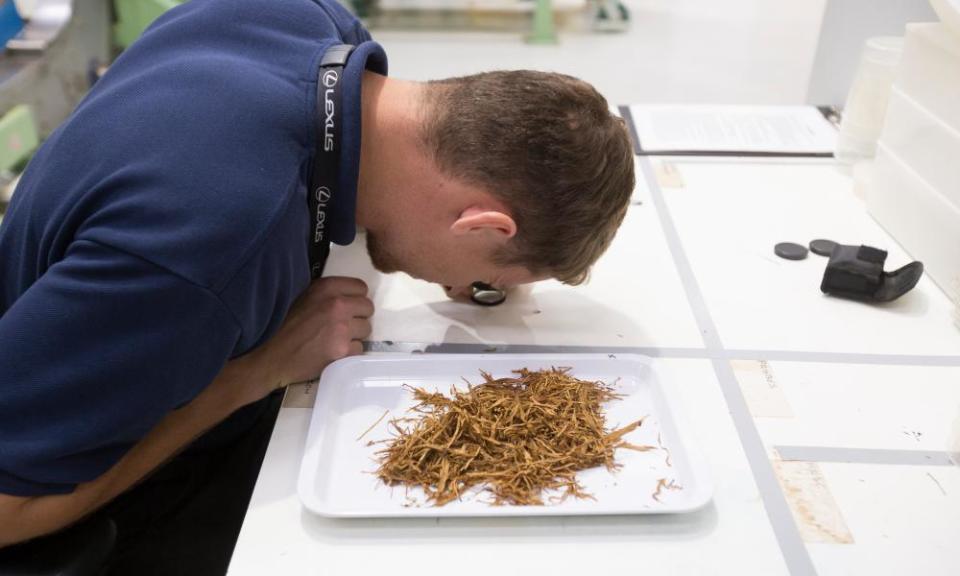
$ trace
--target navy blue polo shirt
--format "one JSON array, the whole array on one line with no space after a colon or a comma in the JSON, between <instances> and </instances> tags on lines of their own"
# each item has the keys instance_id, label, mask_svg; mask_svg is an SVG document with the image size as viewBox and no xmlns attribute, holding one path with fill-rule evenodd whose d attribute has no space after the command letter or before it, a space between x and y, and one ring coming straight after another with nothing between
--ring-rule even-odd
<instances>
[{"instance_id":1,"label":"navy blue polo shirt","mask_svg":"<svg viewBox=\"0 0 960 576\"><path fill-rule=\"evenodd\" d=\"M168 412L186 403L208 385L228 360L253 349L275 332L293 301L309 285L307 187L315 144L317 69L326 48L340 42L358 45L344 72L341 189L329 208L330 238L341 245L353 241L360 144L360 85L364 68L386 75L386 56L356 19L333 0L193 0L164 14L134 45L124 52L66 122L46 141L24 173L0 231L0 493L19 495L63 493L104 473Z\"/></svg>"}]
</instances>

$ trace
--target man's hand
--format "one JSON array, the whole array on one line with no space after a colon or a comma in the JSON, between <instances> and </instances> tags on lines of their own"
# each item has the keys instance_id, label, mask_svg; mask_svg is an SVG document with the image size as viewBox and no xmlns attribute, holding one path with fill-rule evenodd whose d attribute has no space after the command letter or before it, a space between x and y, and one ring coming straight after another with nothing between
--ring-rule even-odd
<instances>
[{"instance_id":1,"label":"man's hand","mask_svg":"<svg viewBox=\"0 0 960 576\"><path fill-rule=\"evenodd\" d=\"M333 361L348 356L362 354L362 340L371 334L370 318L374 311L374 305L367 295L367 285L359 279L344 277L328 277L315 280L293 305L280 329L268 342L245 357L267 370L263 383L271 387L249 401L258 399L278 387L315 378Z\"/></svg>"}]
</instances>

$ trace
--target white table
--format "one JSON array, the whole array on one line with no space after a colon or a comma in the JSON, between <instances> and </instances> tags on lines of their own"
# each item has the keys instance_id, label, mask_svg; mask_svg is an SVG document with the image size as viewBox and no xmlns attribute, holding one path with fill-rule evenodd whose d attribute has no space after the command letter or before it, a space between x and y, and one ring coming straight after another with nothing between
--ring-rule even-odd
<instances>
[{"instance_id":1,"label":"white table","mask_svg":"<svg viewBox=\"0 0 960 576\"><path fill-rule=\"evenodd\" d=\"M957 574L960 536L960 469L947 461L948 442L960 417L960 332L951 321L952 303L927 277L901 301L878 307L822 296L818 286L827 260L812 254L800 263L775 258L772 245L783 240L804 243L819 237L889 249L888 270L910 259L866 213L849 177L826 161L712 161L676 159L638 161L639 186L621 232L585 287L567 287L548 281L491 309L445 301L441 289L400 276L382 277L370 269L362 244L334 252L327 273L359 276L371 284L377 309L371 341L374 350L397 353L467 351L633 351L654 355L666 381L676 385L692 433L709 464L715 487L713 502L700 512L678 516L411 520L331 520L304 511L296 495L296 480L311 413L309 393L301 387L287 393L231 563L230 575L325 574L640 574Z\"/></svg>"}]
</instances>

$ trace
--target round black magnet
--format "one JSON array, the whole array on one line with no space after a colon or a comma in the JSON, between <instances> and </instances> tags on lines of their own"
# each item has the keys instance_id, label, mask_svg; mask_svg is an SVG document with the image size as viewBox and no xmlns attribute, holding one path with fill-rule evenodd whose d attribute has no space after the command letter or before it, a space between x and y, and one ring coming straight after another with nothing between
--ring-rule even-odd
<instances>
[{"instance_id":1,"label":"round black magnet","mask_svg":"<svg viewBox=\"0 0 960 576\"><path fill-rule=\"evenodd\" d=\"M809 250L818 255L829 257L834 249L837 245L837 243L826 239L817 239L809 242Z\"/></svg>"},{"instance_id":2,"label":"round black magnet","mask_svg":"<svg viewBox=\"0 0 960 576\"><path fill-rule=\"evenodd\" d=\"M779 257L791 260L801 260L807 257L808 251L806 247L795 243L787 242L775 244L774 252Z\"/></svg>"}]
</instances>

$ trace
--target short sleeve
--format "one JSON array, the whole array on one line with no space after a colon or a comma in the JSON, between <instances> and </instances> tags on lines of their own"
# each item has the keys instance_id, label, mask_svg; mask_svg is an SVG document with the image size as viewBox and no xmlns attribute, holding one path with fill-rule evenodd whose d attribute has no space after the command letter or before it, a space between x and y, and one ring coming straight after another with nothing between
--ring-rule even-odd
<instances>
[{"instance_id":1,"label":"short sleeve","mask_svg":"<svg viewBox=\"0 0 960 576\"><path fill-rule=\"evenodd\" d=\"M240 332L237 322L215 294L137 256L89 241L74 241L64 259L52 266L0 317L0 493L22 496L70 492L77 484L94 479L110 468L168 412L188 402L213 380L231 354Z\"/></svg>"}]
</instances>

